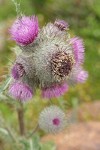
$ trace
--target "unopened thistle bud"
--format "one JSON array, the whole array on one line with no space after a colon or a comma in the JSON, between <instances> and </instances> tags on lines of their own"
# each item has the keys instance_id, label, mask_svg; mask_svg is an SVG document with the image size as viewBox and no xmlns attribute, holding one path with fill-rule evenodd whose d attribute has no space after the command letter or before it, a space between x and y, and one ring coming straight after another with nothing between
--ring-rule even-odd
<instances>
[{"instance_id":1,"label":"unopened thistle bud","mask_svg":"<svg viewBox=\"0 0 100 150\"><path fill-rule=\"evenodd\" d=\"M54 105L53 105L49 107L47 107L40 113L39 120L39 125L41 129L48 133L55 133L59 132L63 130L65 126L66 118L65 113L58 107Z\"/></svg>"}]
</instances>

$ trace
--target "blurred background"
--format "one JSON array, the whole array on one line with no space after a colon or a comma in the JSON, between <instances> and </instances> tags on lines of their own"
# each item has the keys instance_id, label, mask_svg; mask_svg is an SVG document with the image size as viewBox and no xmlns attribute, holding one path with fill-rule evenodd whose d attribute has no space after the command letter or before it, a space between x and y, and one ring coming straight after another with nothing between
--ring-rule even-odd
<instances>
[{"instance_id":1,"label":"blurred background","mask_svg":"<svg viewBox=\"0 0 100 150\"><path fill-rule=\"evenodd\" d=\"M85 52L85 62L84 67L89 73L89 78L85 84L79 84L76 86L71 88L68 93L67 93L60 99L63 99L64 107L69 109L73 109L78 107L79 114L79 120L85 122L89 121L93 121L100 122L100 101L99 103L100 97L100 0L19 0L21 11L26 15L32 15L34 14L38 16L40 27L41 27L49 21L53 22L56 18L65 20L69 23L70 27L69 31L72 37L76 35L84 39L85 47L86 51ZM9 67L9 63L15 59L15 55L12 50L15 44L14 42L10 40L9 29L16 17L16 9L12 0L0 0L0 81L2 81L5 79L1 76L8 73ZM34 126L34 122L36 122L38 113L44 105L47 105L47 103L42 101L38 91L33 102L28 104L25 107L26 119L26 123L28 128L32 128ZM0 97L0 113L7 122L14 128L18 130L16 125L17 121L16 117L16 113L14 113L14 107L10 104L3 101L4 97ZM4 144L3 140L0 140L0 150L4 150ZM31 123L29 125L28 123L31 119ZM55 99L53 103L57 103ZM38 106L37 110L34 108ZM5 149L9 150L9 148ZM43 135L43 133L40 134ZM63 150L65 149L60 149Z\"/></svg>"}]
</instances>

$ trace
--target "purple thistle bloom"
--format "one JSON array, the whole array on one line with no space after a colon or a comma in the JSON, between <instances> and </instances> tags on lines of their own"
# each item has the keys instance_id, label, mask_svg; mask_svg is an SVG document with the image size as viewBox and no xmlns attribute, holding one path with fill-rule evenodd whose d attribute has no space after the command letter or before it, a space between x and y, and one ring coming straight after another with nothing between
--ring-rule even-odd
<instances>
[{"instance_id":1,"label":"purple thistle bloom","mask_svg":"<svg viewBox=\"0 0 100 150\"><path fill-rule=\"evenodd\" d=\"M58 27L61 31L68 29L69 26L68 23L63 20L61 20L57 19L54 23L54 25Z\"/></svg>"},{"instance_id":2,"label":"purple thistle bloom","mask_svg":"<svg viewBox=\"0 0 100 150\"><path fill-rule=\"evenodd\" d=\"M51 86L52 87L44 88L42 90L42 95L44 98L48 98L48 99L56 97L60 97L62 95L67 91L68 91L68 85L65 83L61 84L59 86L59 84Z\"/></svg>"},{"instance_id":3,"label":"purple thistle bloom","mask_svg":"<svg viewBox=\"0 0 100 150\"><path fill-rule=\"evenodd\" d=\"M72 37L71 42L74 52L74 56L75 56L76 63L81 64L83 63L84 59L84 47L83 40L77 37L73 38Z\"/></svg>"},{"instance_id":4,"label":"purple thistle bloom","mask_svg":"<svg viewBox=\"0 0 100 150\"><path fill-rule=\"evenodd\" d=\"M18 100L25 101L26 101L32 98L33 94L33 92L31 88L26 84L18 82L14 82L10 87L9 90L9 94L14 98Z\"/></svg>"},{"instance_id":5,"label":"purple thistle bloom","mask_svg":"<svg viewBox=\"0 0 100 150\"><path fill-rule=\"evenodd\" d=\"M37 17L33 16L29 17L23 16L22 17L16 20L12 26L10 30L11 35L13 40L14 40L20 45L25 46L33 42L37 36L38 34L38 27L39 29L38 25L38 21Z\"/></svg>"},{"instance_id":6,"label":"purple thistle bloom","mask_svg":"<svg viewBox=\"0 0 100 150\"><path fill-rule=\"evenodd\" d=\"M88 72L83 70L81 70L77 76L77 82L83 83L87 80L88 76Z\"/></svg>"},{"instance_id":7,"label":"purple thistle bloom","mask_svg":"<svg viewBox=\"0 0 100 150\"><path fill-rule=\"evenodd\" d=\"M59 118L55 118L52 120L53 124L53 125L57 126L61 123L60 122Z\"/></svg>"},{"instance_id":8,"label":"purple thistle bloom","mask_svg":"<svg viewBox=\"0 0 100 150\"><path fill-rule=\"evenodd\" d=\"M24 75L25 71L23 66L21 64L17 63L13 66L11 73L12 73L12 77L17 80Z\"/></svg>"}]
</instances>

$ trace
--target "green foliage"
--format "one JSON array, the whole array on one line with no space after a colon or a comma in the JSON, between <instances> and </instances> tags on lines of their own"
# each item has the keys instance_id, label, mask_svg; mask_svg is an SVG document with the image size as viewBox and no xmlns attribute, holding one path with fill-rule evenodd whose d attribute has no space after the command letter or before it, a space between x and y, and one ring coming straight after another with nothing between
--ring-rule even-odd
<instances>
[{"instance_id":1,"label":"green foliage","mask_svg":"<svg viewBox=\"0 0 100 150\"><path fill-rule=\"evenodd\" d=\"M6 79L0 87L0 95L7 89L12 79L11 77L7 76Z\"/></svg>"},{"instance_id":2,"label":"green foliage","mask_svg":"<svg viewBox=\"0 0 100 150\"><path fill-rule=\"evenodd\" d=\"M20 142L24 145L24 149L22 150L56 150L55 144L52 142L45 142L47 143L40 142L40 139L38 135L34 135L31 139L27 140L23 140Z\"/></svg>"}]
</instances>

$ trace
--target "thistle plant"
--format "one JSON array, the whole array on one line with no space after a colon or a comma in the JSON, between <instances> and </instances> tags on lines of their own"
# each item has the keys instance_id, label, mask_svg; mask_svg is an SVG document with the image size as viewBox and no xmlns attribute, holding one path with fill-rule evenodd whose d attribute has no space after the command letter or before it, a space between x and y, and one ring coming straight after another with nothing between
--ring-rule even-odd
<instances>
[{"instance_id":1,"label":"thistle plant","mask_svg":"<svg viewBox=\"0 0 100 150\"><path fill-rule=\"evenodd\" d=\"M34 97L36 90L40 89L41 93L41 97L49 101L53 98L57 98L61 96L68 91L69 87L78 83L84 83L88 76L88 72L83 69L84 57L84 52L85 52L83 40L78 37L70 37L69 28L68 23L63 20L57 20L53 23L48 23L43 27L39 29L38 18L35 16L25 16L23 15L17 18L10 29L11 38L15 41L17 45L20 49L20 54L16 56L16 61L15 59L14 64L11 68L11 75L12 79L11 83L9 87L9 95L14 99L20 101L21 104L28 101ZM67 120L65 112L59 107L53 104L49 104L51 105L47 107L40 113L38 124L41 129L49 133L56 133L64 129L67 124ZM19 110L19 117L21 113Z\"/></svg>"}]
</instances>

